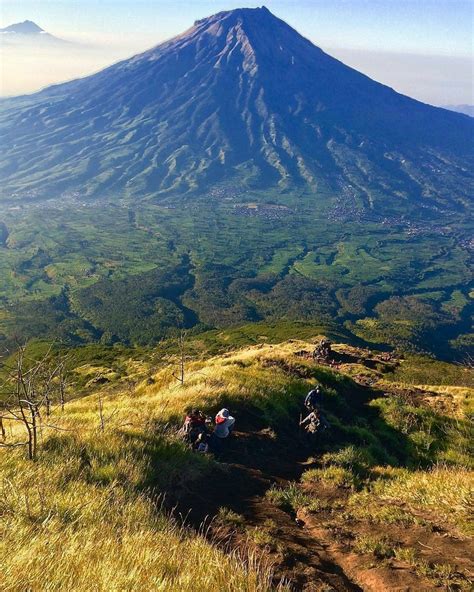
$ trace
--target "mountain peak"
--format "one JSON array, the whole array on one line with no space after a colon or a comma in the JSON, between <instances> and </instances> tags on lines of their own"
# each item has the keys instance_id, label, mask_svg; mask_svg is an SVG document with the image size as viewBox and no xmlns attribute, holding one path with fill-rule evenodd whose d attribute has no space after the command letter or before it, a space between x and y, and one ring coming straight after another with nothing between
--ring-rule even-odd
<instances>
[{"instance_id":1,"label":"mountain peak","mask_svg":"<svg viewBox=\"0 0 474 592\"><path fill-rule=\"evenodd\" d=\"M18 23L13 24L1 29L0 30L1 33L8 33L31 34L39 34L44 32L44 30L31 20L25 20L25 21Z\"/></svg>"},{"instance_id":2,"label":"mountain peak","mask_svg":"<svg viewBox=\"0 0 474 592\"><path fill-rule=\"evenodd\" d=\"M354 203L371 210L390 201L432 199L433 204L468 204L469 175L474 121L460 115L425 105L395 92L332 58L264 7L221 12L201 20L185 32L145 52L118 63L94 75L48 89L30 98L29 107L13 100L0 118L3 140L1 150L5 165L0 170L5 190L11 193L25 190L49 193L82 190L86 181L89 195L119 194L152 195L204 191L224 180L249 187L288 191L304 187L313 193L349 194ZM29 154L61 153L61 174L51 176L51 162L46 159L32 171ZM442 161L445 179L455 179L461 166L467 175L453 191L438 180Z\"/></svg>"},{"instance_id":3,"label":"mountain peak","mask_svg":"<svg viewBox=\"0 0 474 592\"><path fill-rule=\"evenodd\" d=\"M276 21L280 20L266 7L262 6L263 7L251 8L238 8L226 11L222 11L210 16L195 21L193 26L198 27L212 25L218 22L229 25L235 20L239 19L244 21L261 19L270 17Z\"/></svg>"}]
</instances>

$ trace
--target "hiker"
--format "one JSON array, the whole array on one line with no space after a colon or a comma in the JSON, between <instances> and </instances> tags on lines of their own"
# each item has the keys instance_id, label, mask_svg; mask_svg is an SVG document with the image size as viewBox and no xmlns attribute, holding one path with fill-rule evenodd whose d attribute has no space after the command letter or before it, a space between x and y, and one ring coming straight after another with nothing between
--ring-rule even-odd
<instances>
[{"instance_id":1,"label":"hiker","mask_svg":"<svg viewBox=\"0 0 474 592\"><path fill-rule=\"evenodd\" d=\"M200 432L194 444L194 451L201 454L207 454L209 451L209 445L210 435L206 432Z\"/></svg>"},{"instance_id":2,"label":"hiker","mask_svg":"<svg viewBox=\"0 0 474 592\"><path fill-rule=\"evenodd\" d=\"M207 432L206 421L206 416L198 409L194 408L186 415L183 428L183 432L187 440L192 444L194 444L199 435L199 434Z\"/></svg>"},{"instance_id":3,"label":"hiker","mask_svg":"<svg viewBox=\"0 0 474 592\"><path fill-rule=\"evenodd\" d=\"M321 388L318 384L314 389L310 390L306 396L304 403L305 407L310 411L315 411L313 410L318 409L319 403L321 396Z\"/></svg>"},{"instance_id":4,"label":"hiker","mask_svg":"<svg viewBox=\"0 0 474 592\"><path fill-rule=\"evenodd\" d=\"M209 443L212 450L216 453L221 452L224 441L229 437L233 429L235 422L235 418L232 417L228 409L224 408L218 412L215 418L215 426Z\"/></svg>"},{"instance_id":5,"label":"hiker","mask_svg":"<svg viewBox=\"0 0 474 592\"><path fill-rule=\"evenodd\" d=\"M317 433L320 427L321 423L320 415L319 411L315 409L304 419L300 422L300 426L304 428L307 432L313 434Z\"/></svg>"}]
</instances>

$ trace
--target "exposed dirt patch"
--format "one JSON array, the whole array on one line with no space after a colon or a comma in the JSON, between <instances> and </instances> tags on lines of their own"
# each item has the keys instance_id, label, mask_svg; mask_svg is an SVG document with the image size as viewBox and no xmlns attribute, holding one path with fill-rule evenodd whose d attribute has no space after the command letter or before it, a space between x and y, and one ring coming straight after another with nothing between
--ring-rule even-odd
<instances>
[{"instance_id":1,"label":"exposed dirt patch","mask_svg":"<svg viewBox=\"0 0 474 592\"><path fill-rule=\"evenodd\" d=\"M265 493L272 484L287 485L290 479L297 479L306 467L304 461L309 451L295 446L289 455L287 447L274 440L273 434L264 430L257 433L235 432L222 460L237 458L246 464L224 462L206 482L182 497L178 505L179 511L186 516L188 522L198 527L207 522L211 524L206 532L227 544L231 543L235 547L252 545L274 565L275 585L282 581L291 582L293 589L307 592L320 590L355 591L362 590L345 573L339 564L332 560L318 540L296 521L296 517L276 507L266 499ZM244 517L244 528L226 527L210 520L224 507ZM272 540L262 545L252 542L252 532L260 528ZM266 528L271 522L272 528Z\"/></svg>"},{"instance_id":2,"label":"exposed dirt patch","mask_svg":"<svg viewBox=\"0 0 474 592\"><path fill-rule=\"evenodd\" d=\"M421 590L425 591L438 589L455 590L461 589L455 580L465 583L464 590L468 589L470 575L474 570L474 549L471 542L428 522L426 526L416 525L373 524L366 521L348 521L323 512L317 515L302 511L297 514L305 523L305 527L311 535L320 541L334 562L340 565L347 575L365 591L369 592L390 591L408 592ZM418 568L406 560L398 560L394 557L378 558L370 553L356 553L357 542L369 539L386 541L387 548L397 548L413 552ZM445 566L448 562L453 574L450 586L425 577L419 570L424 566Z\"/></svg>"}]
</instances>

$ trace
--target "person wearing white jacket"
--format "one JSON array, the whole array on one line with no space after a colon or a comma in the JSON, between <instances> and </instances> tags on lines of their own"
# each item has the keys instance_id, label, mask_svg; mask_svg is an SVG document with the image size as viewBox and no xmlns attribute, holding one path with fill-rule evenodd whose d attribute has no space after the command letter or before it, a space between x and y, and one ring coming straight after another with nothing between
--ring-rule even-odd
<instances>
[{"instance_id":1,"label":"person wearing white jacket","mask_svg":"<svg viewBox=\"0 0 474 592\"><path fill-rule=\"evenodd\" d=\"M217 414L215 418L215 427L211 439L211 447L217 452L221 452L223 441L230 435L235 423L235 418L231 416L229 410L223 407Z\"/></svg>"}]
</instances>

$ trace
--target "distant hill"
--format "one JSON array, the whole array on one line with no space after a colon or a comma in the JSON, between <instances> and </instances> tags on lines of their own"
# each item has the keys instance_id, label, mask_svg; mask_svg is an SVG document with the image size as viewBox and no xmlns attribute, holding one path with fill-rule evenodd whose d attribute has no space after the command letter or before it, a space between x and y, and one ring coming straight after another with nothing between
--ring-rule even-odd
<instances>
[{"instance_id":1,"label":"distant hill","mask_svg":"<svg viewBox=\"0 0 474 592\"><path fill-rule=\"evenodd\" d=\"M28 20L26 20L20 23L16 23L6 27L0 29L0 33L19 34L27 34L25 35L45 33L45 31L35 23Z\"/></svg>"},{"instance_id":2,"label":"distant hill","mask_svg":"<svg viewBox=\"0 0 474 592\"><path fill-rule=\"evenodd\" d=\"M474 117L474 105L462 104L458 105L447 105L445 108L449 110L465 114L471 117Z\"/></svg>"},{"instance_id":3,"label":"distant hill","mask_svg":"<svg viewBox=\"0 0 474 592\"><path fill-rule=\"evenodd\" d=\"M266 8L229 10L198 21L188 31L150 50L83 79L52 87L31 97L4 101L0 121L2 137L0 176L5 196L52 196L74 191L93 196L110 195L147 196L199 193L224 180L241 186L282 191L304 189L316 193L328 188L334 193L363 200L367 209L384 209L384 204L408 200L432 208L455 210L464 208L471 195L474 122L458 114L418 102L368 78L323 52Z\"/></svg>"},{"instance_id":4,"label":"distant hill","mask_svg":"<svg viewBox=\"0 0 474 592\"><path fill-rule=\"evenodd\" d=\"M3 42L18 42L22 43L27 42L56 43L67 43L67 42L48 33L33 21L27 20L19 23L16 23L0 29L0 40Z\"/></svg>"}]
</instances>

